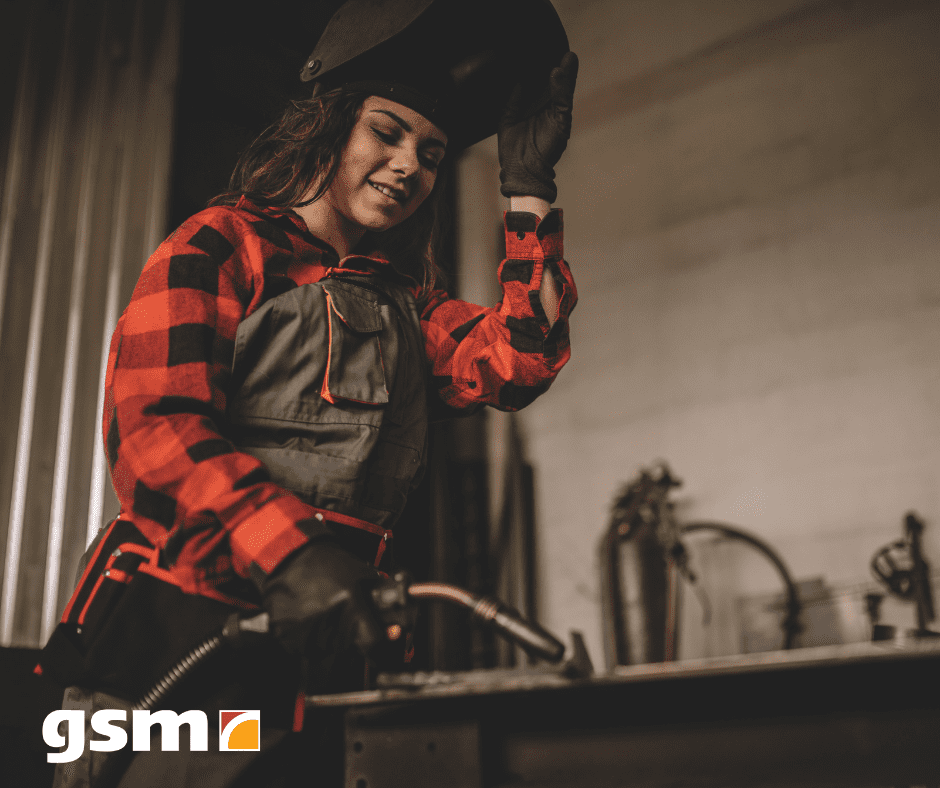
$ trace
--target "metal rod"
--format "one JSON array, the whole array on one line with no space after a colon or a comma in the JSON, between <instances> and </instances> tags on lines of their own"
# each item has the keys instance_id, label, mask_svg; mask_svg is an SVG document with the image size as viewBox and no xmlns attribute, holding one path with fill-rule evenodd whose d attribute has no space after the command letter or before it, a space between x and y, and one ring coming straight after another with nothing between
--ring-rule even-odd
<instances>
[{"instance_id":1,"label":"metal rod","mask_svg":"<svg viewBox=\"0 0 940 788\"><path fill-rule=\"evenodd\" d=\"M0 337L2 337L2 327L12 247L13 232L19 203L19 191L27 144L27 132L32 118L35 92L33 88L32 50L34 40L35 20L38 4L30 4L31 10L22 52L13 115L2 201L0 205Z\"/></svg>"},{"instance_id":2,"label":"metal rod","mask_svg":"<svg viewBox=\"0 0 940 788\"><path fill-rule=\"evenodd\" d=\"M122 157L113 222L114 231L109 255L108 274L99 370L99 380L87 526L87 543L91 542L101 525L107 472L102 432L105 391L105 379L108 367L111 336L118 320L122 264L126 239L126 227L129 209L130 191L135 150L134 135L139 108L135 98L135 89L139 86L132 80L139 77L141 52L142 0L136 0L129 62L122 86L120 105L122 109Z\"/></svg>"},{"instance_id":3,"label":"metal rod","mask_svg":"<svg viewBox=\"0 0 940 788\"><path fill-rule=\"evenodd\" d=\"M3 583L2 606L0 610L0 645L9 646L12 642L17 591L18 569L25 516L29 469L45 312L61 170L66 122L71 97L66 85L73 73L68 61L71 49L71 38L74 15L74 0L70 0L67 9L62 53L57 72L53 101L53 112L47 146L36 265L27 342L26 360L15 457L13 490L7 540L6 569Z\"/></svg>"},{"instance_id":4,"label":"metal rod","mask_svg":"<svg viewBox=\"0 0 940 788\"><path fill-rule=\"evenodd\" d=\"M410 595L416 598L445 599L470 609L474 608L478 601L477 597L466 590L450 584L437 582L413 583L408 590Z\"/></svg>"},{"instance_id":5,"label":"metal rod","mask_svg":"<svg viewBox=\"0 0 940 788\"><path fill-rule=\"evenodd\" d=\"M679 600L680 589L679 580L679 571L675 561L672 557L667 557L666 575L667 581L665 638L664 651L664 662L670 662L675 661L677 656Z\"/></svg>"},{"instance_id":6,"label":"metal rod","mask_svg":"<svg viewBox=\"0 0 940 788\"><path fill-rule=\"evenodd\" d=\"M92 229L93 210L101 141L101 119L104 113L104 93L106 70L106 32L108 17L106 7L101 17L91 98L85 125L86 134L80 183L74 257L59 415L45 579L43 594L41 642L47 641L56 623L70 463L82 323Z\"/></svg>"}]
</instances>

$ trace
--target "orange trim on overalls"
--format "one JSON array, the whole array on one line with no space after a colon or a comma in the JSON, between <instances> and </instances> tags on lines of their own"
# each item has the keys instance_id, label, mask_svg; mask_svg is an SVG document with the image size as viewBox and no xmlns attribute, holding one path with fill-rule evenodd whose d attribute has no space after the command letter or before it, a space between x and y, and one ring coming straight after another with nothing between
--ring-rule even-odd
<instances>
[{"instance_id":1,"label":"orange trim on overalls","mask_svg":"<svg viewBox=\"0 0 940 788\"><path fill-rule=\"evenodd\" d=\"M393 531L372 523L351 516L328 510L320 510L324 520L333 522L366 531L375 535L382 537L374 561L374 566L378 567L387 548L387 543L393 539Z\"/></svg>"},{"instance_id":2,"label":"orange trim on overalls","mask_svg":"<svg viewBox=\"0 0 940 788\"><path fill-rule=\"evenodd\" d=\"M337 398L329 391L329 377L332 357L333 337L333 327L332 314L335 313L342 322L348 325L348 321L337 308L328 290L324 289L327 305L328 343L328 351L323 380L320 393L322 398L331 404L337 404ZM374 405L377 403L366 401L358 400L347 397L339 397L347 401L367 405ZM384 359L380 357L383 367L384 374Z\"/></svg>"},{"instance_id":3,"label":"orange trim on overalls","mask_svg":"<svg viewBox=\"0 0 940 788\"><path fill-rule=\"evenodd\" d=\"M109 524L106 531L96 549L89 560L84 572L75 588L81 588L89 577L92 570L97 561L111 531L114 527L119 517ZM61 621L63 623L67 622L77 595L73 594L68 603L64 611Z\"/></svg>"},{"instance_id":4,"label":"orange trim on overalls","mask_svg":"<svg viewBox=\"0 0 940 788\"><path fill-rule=\"evenodd\" d=\"M159 567L158 563L159 555L159 551L155 548L148 562L139 566L138 570L177 587L181 587L181 581L168 571Z\"/></svg>"},{"instance_id":5,"label":"orange trim on overalls","mask_svg":"<svg viewBox=\"0 0 940 788\"><path fill-rule=\"evenodd\" d=\"M328 338L327 348L328 352L325 368L323 382L321 388L321 397L331 404L337 404L335 399L329 390L329 377L330 363L332 351L333 333L332 321L330 312L332 308L332 300L328 291L324 290L327 304L327 316Z\"/></svg>"},{"instance_id":6,"label":"orange trim on overalls","mask_svg":"<svg viewBox=\"0 0 940 788\"><path fill-rule=\"evenodd\" d=\"M149 548L133 543L123 543L116 548L109 557L90 594L77 620L77 625L83 625L86 616L91 605L105 578L127 584L133 576L121 570L112 569L114 563L123 553L131 553L139 555L145 558L150 558L156 552L155 548Z\"/></svg>"},{"instance_id":7,"label":"orange trim on overalls","mask_svg":"<svg viewBox=\"0 0 940 788\"><path fill-rule=\"evenodd\" d=\"M304 719L306 703L306 693L302 687L296 696L295 703L292 727L292 732L299 732L303 730Z\"/></svg>"},{"instance_id":8,"label":"orange trim on overalls","mask_svg":"<svg viewBox=\"0 0 940 788\"><path fill-rule=\"evenodd\" d=\"M386 549L387 543L392 533L390 530L386 530L377 550L377 554L374 562L374 566L378 567Z\"/></svg>"},{"instance_id":9,"label":"orange trim on overalls","mask_svg":"<svg viewBox=\"0 0 940 788\"><path fill-rule=\"evenodd\" d=\"M158 565L159 551L155 549L152 556L148 562L139 566L138 571L175 586L185 593L191 593L184 590L180 579ZM207 598L245 610L258 610L260 606L243 600L223 594L213 589L199 589L198 595Z\"/></svg>"}]
</instances>

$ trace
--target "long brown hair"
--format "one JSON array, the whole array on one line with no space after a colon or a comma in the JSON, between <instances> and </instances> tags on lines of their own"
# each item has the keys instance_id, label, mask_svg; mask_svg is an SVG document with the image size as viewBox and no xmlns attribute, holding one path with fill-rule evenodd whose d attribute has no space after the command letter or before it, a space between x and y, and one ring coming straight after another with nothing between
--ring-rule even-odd
<instances>
[{"instance_id":1,"label":"long brown hair","mask_svg":"<svg viewBox=\"0 0 940 788\"><path fill-rule=\"evenodd\" d=\"M231 177L227 190L209 201L209 205L234 205L242 194L258 205L291 208L307 205L322 197L333 181L338 171L343 150L359 117L363 103L369 94L336 89L308 99L291 101L278 120L266 129L242 154ZM441 242L446 187L443 182L449 177L449 167L442 163L432 192L410 218L385 232L367 232L355 249L358 253L368 254L378 252L387 256L398 270L415 278L421 284L421 296L425 298L443 276L436 260ZM304 199L315 186L313 196Z\"/></svg>"}]
</instances>

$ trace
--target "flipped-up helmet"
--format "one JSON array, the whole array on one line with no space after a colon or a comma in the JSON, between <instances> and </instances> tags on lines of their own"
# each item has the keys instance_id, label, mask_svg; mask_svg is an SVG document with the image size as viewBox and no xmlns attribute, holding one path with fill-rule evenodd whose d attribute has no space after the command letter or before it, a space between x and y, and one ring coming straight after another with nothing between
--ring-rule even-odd
<instances>
[{"instance_id":1,"label":"flipped-up helmet","mask_svg":"<svg viewBox=\"0 0 940 788\"><path fill-rule=\"evenodd\" d=\"M315 83L314 94L338 88L364 91L404 104L428 118L448 134L450 151L459 150L494 134L508 98L518 83L522 85L524 114L533 114L548 102L548 75L569 49L565 30L550 0L348 0L334 14L301 71L301 80Z\"/></svg>"}]
</instances>

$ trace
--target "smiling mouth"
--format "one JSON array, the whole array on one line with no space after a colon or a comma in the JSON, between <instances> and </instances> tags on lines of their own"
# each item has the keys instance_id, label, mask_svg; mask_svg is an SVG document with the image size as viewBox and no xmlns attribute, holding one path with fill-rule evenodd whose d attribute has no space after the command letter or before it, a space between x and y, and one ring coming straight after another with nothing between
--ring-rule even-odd
<instances>
[{"instance_id":1,"label":"smiling mouth","mask_svg":"<svg viewBox=\"0 0 940 788\"><path fill-rule=\"evenodd\" d=\"M404 203L407 198L407 193L402 190L393 188L370 181L367 181L371 187L385 196L390 198L400 203Z\"/></svg>"}]
</instances>

